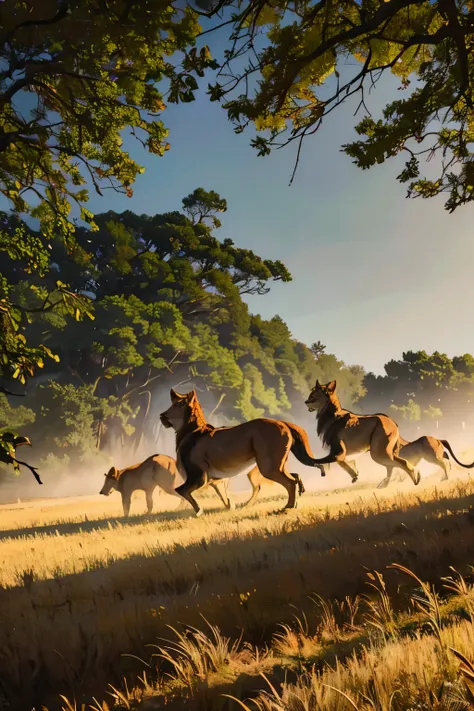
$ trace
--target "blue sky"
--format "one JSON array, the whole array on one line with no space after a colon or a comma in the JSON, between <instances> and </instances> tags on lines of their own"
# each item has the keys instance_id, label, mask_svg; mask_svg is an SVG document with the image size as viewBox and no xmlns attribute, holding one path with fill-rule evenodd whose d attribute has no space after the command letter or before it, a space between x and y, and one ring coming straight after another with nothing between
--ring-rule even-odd
<instances>
[{"instance_id":1,"label":"blue sky","mask_svg":"<svg viewBox=\"0 0 474 711\"><path fill-rule=\"evenodd\" d=\"M250 308L268 318L278 313L288 324L294 336L307 343L319 340L341 359L382 373L384 363L410 349L440 350L451 355L474 352L474 331L471 327L474 242L472 231L473 206L461 207L451 216L443 208L443 199L406 200L404 187L395 180L402 163L398 160L361 172L340 150L340 145L353 139L354 111L358 100L346 104L330 116L317 135L306 140L293 186L288 186L295 159L295 146L284 148L263 159L249 146L251 134L235 135L224 111L201 93L194 104L168 107L162 118L170 130L171 150L162 158L147 153L134 139L125 137L126 148L147 170L136 180L132 199L106 190L102 199L92 191L89 206L94 212L129 209L139 213L153 214L181 208L181 199L198 187L215 190L228 201L228 211L222 218L221 238L230 237L238 246L249 247L262 257L282 260L293 274L291 284L274 284L269 295L249 298ZM397 94L395 81L380 82L368 103L374 113Z\"/></svg>"},{"instance_id":2,"label":"blue sky","mask_svg":"<svg viewBox=\"0 0 474 711\"><path fill-rule=\"evenodd\" d=\"M269 317L277 313L287 322L294 336L307 343L320 339L330 351L349 363L358 363L375 372L382 372L384 363L410 349L440 350L451 355L474 351L474 333L471 324L474 242L472 231L473 207L467 206L450 215L443 210L443 200L406 200L404 187L395 180L401 164L398 160L361 172L340 150L340 145L353 137L354 104L348 104L330 117L319 134L306 140L294 185L288 186L295 156L293 148L285 148L266 158L259 158L249 145L250 135L235 135L222 109L201 95L194 104L168 108L163 117L170 131L171 150L162 158L148 155L131 139L130 151L147 169L136 181L133 199L107 192L105 199L92 194L90 206L93 211L129 209L150 214L181 208L181 199L198 186L215 190L228 200L228 211L222 218L221 238L230 237L237 245L251 248L260 256L284 261L294 277L290 284L275 284L269 295L248 300L253 311ZM369 105L376 110L389 96L390 83L377 89Z\"/></svg>"}]
</instances>

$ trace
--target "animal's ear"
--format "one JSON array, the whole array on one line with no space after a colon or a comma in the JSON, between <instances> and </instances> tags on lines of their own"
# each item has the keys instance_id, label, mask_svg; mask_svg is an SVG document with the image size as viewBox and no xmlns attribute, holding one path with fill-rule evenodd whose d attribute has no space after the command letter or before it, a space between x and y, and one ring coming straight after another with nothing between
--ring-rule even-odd
<instances>
[{"instance_id":1,"label":"animal's ear","mask_svg":"<svg viewBox=\"0 0 474 711\"><path fill-rule=\"evenodd\" d=\"M320 387L319 379L317 379L315 385L315 389L320 389L321 385Z\"/></svg>"},{"instance_id":2,"label":"animal's ear","mask_svg":"<svg viewBox=\"0 0 474 711\"><path fill-rule=\"evenodd\" d=\"M106 475L105 474L106 478L116 478L117 474L117 471L115 467L113 465Z\"/></svg>"},{"instance_id":3,"label":"animal's ear","mask_svg":"<svg viewBox=\"0 0 474 711\"><path fill-rule=\"evenodd\" d=\"M180 397L178 393L172 388L170 390L170 397L172 402L175 403L179 401L180 399Z\"/></svg>"},{"instance_id":4,"label":"animal's ear","mask_svg":"<svg viewBox=\"0 0 474 711\"><path fill-rule=\"evenodd\" d=\"M327 391L330 393L334 393L334 392L336 388L336 380L333 380L327 384Z\"/></svg>"}]
</instances>

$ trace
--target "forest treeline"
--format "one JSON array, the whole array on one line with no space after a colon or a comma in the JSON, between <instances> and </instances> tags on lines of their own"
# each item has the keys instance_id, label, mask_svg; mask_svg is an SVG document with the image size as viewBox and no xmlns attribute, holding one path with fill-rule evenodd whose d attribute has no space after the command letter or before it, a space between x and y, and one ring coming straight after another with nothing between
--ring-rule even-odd
<instances>
[{"instance_id":1,"label":"forest treeline","mask_svg":"<svg viewBox=\"0 0 474 711\"><path fill-rule=\"evenodd\" d=\"M183 200L183 211L153 216L108 213L95 216L88 207L89 191L103 197L109 189L131 198L136 177L145 171L122 138L127 133L150 154L161 157L168 151L167 106L181 103L183 112L206 87L209 101L221 103L236 133L256 129L251 142L261 156L286 143L296 146L295 171L305 138L319 130L324 118L352 98L358 102L357 139L342 148L362 170L403 154L409 157L398 177L412 197L444 195L450 212L474 199L472 140L474 54L468 49L474 32L471 9L464 4L447 8L441 0L367 5L260 2L186 3L176 11L155 1L30 3L8 0L0 4L1 47L0 98L0 195L11 212L0 212L0 412L0 461L14 468L16 451L28 434L49 470L64 468L65 457L86 462L94 454L154 441L158 400L169 384L197 387L208 410L228 422L261 414L303 416L302 396L315 378L336 378L344 403L362 410L391 409L408 437L424 430L469 426L473 357L461 354L453 360L442 354L410 353L386 365L384 377L366 376L362 367L344 365L317 344L314 349L296 341L278 315L268 321L248 312L245 295L266 293L273 280L290 281L284 264L267 260L214 235L226 203L217 193L198 190ZM377 119L366 106L366 90L387 74L395 76L386 107ZM424 160L441 155L438 174L425 177ZM22 405L7 394L28 385ZM229 16L222 24L215 21L223 9ZM356 68L348 69L347 56L353 56Z\"/></svg>"},{"instance_id":2,"label":"forest treeline","mask_svg":"<svg viewBox=\"0 0 474 711\"><path fill-rule=\"evenodd\" d=\"M97 464L97 451L107 456L120 450L135 451L141 446L153 453L156 449L159 417L171 385L183 391L196 388L206 409L220 423L233 423L264 415L299 420L307 416L303 401L317 378L324 382L336 378L343 405L362 412L381 411L392 413L407 438L422 428L427 433L443 427L443 420L457 421L460 428L472 422L471 399L474 395L474 359L470 354L451 359L441 353L407 352L401 360L387 362L383 377L367 373L361 365L347 365L325 349L320 340L307 345L293 338L287 324L277 315L268 320L250 312L244 296L266 294L274 281L290 282L291 276L283 263L269 260L217 236L220 225L218 215L227 209L226 201L216 193L199 188L182 200L182 210L153 216L108 212L94 217L99 230L76 229L77 251L72 257L61 241L48 245L48 263L39 270L29 269L26 256L10 253L2 264L2 278L9 286L9 298L19 316L22 336L30 349L46 348L50 355L27 381L26 396L20 401L0 392L0 430L26 433L35 447L35 462L53 478L71 469L68 463ZM68 292L87 300L86 316L55 297L58 282L68 284ZM3 214L4 227L14 236L17 226L14 217ZM5 467L1 476L12 476L14 471ZM28 241L39 237L31 230Z\"/></svg>"}]
</instances>

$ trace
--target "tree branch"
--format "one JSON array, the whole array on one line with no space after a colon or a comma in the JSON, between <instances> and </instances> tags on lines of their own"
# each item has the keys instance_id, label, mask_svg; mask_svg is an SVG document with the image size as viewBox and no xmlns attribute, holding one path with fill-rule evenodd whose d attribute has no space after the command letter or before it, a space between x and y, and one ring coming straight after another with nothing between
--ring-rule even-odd
<instances>
[{"instance_id":1,"label":"tree branch","mask_svg":"<svg viewBox=\"0 0 474 711\"><path fill-rule=\"evenodd\" d=\"M14 457L11 457L12 461L13 461L19 465L23 466L29 469L32 473L38 483L38 484L42 485L43 483L40 478L37 468L32 466L25 462L19 460Z\"/></svg>"},{"instance_id":2,"label":"tree branch","mask_svg":"<svg viewBox=\"0 0 474 711\"><path fill-rule=\"evenodd\" d=\"M3 44L9 42L18 31L26 27L44 26L57 23L66 17L70 8L69 2L64 2L59 7L54 16L50 18L34 20L27 20L20 23L6 33L4 37L1 38L0 43Z\"/></svg>"},{"instance_id":3,"label":"tree branch","mask_svg":"<svg viewBox=\"0 0 474 711\"><path fill-rule=\"evenodd\" d=\"M6 388L4 386L0 385L0 393L11 396L16 397L25 397L27 393L15 393L10 391Z\"/></svg>"}]
</instances>

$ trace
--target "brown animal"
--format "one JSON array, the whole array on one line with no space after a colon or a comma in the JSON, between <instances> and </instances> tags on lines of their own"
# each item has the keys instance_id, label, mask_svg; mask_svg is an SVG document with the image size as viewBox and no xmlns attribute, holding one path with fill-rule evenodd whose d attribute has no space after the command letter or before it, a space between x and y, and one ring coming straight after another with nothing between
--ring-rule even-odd
<instances>
[{"instance_id":1,"label":"brown animal","mask_svg":"<svg viewBox=\"0 0 474 711\"><path fill-rule=\"evenodd\" d=\"M306 432L297 426L283 421L260 418L231 427L215 427L207 423L195 391L180 395L172 389L170 393L172 403L169 409L160 416L163 426L175 429L178 467L186 474L186 482L177 488L176 492L185 498L193 507L198 517L204 512L192 495L207 483L235 477L254 462L262 476L282 485L288 493L288 502L284 509L297 508L297 492L302 495L304 487L299 475L290 473L285 468L290 450L304 465L313 466L315 461L311 453Z\"/></svg>"},{"instance_id":2,"label":"brown animal","mask_svg":"<svg viewBox=\"0 0 474 711\"><path fill-rule=\"evenodd\" d=\"M131 497L136 490L142 490L146 493L147 514L151 513L153 509L153 494L156 487L160 487L163 491L173 496L179 496L175 490L175 486L182 480L174 459L166 455L151 455L144 462L119 470L113 466L105 476L105 482L99 494L108 496L115 490L121 492L124 516L129 517ZM181 498L181 509L186 503Z\"/></svg>"},{"instance_id":3,"label":"brown animal","mask_svg":"<svg viewBox=\"0 0 474 711\"><path fill-rule=\"evenodd\" d=\"M406 460L415 468L422 459L441 468L443 472L441 481L447 480L451 469L451 463L448 452L456 463L460 466L468 469L473 468L474 462L469 465L461 463L457 458L447 440L440 440L431 436L422 436L411 442L399 437L400 447L399 455ZM386 486L386 478L379 485L379 487ZM353 460L352 465L357 472L356 464ZM400 480L404 480L404 474L402 474Z\"/></svg>"},{"instance_id":4,"label":"brown animal","mask_svg":"<svg viewBox=\"0 0 474 711\"><path fill-rule=\"evenodd\" d=\"M372 459L379 464L386 467L387 475L379 487L388 486L393 469L398 467L410 475L415 485L419 483L420 476L406 460L399 455L400 437L397 424L390 418L384 414L368 415L357 415L342 408L336 393L336 380L322 386L318 380L305 403L310 412L317 411L317 431L324 444L330 451L328 455L315 461L315 465L337 463L350 474L353 482L358 480L358 470L347 461L366 452L370 452Z\"/></svg>"},{"instance_id":5,"label":"brown animal","mask_svg":"<svg viewBox=\"0 0 474 711\"><path fill-rule=\"evenodd\" d=\"M404 457L408 462L415 466L423 459L430 463L438 466L444 472L441 481L447 480L452 466L449 456L450 455L457 465L463 468L470 469L474 467L474 462L468 465L459 461L453 451L451 446L447 440L441 440L431 436L421 436L419 439L410 442L400 437L400 455Z\"/></svg>"}]
</instances>

